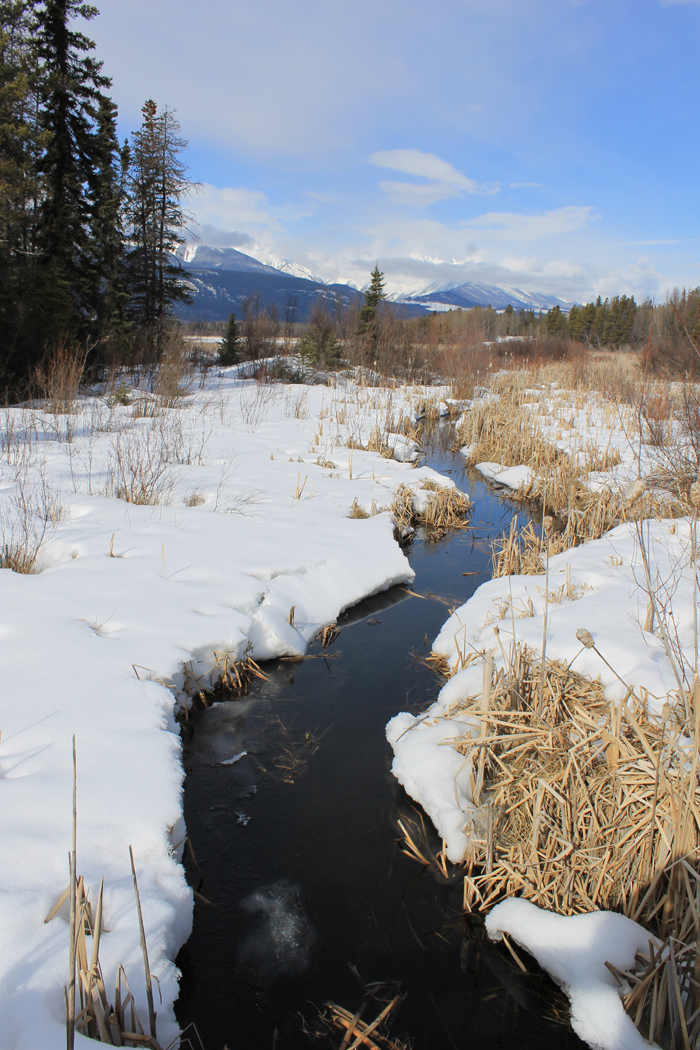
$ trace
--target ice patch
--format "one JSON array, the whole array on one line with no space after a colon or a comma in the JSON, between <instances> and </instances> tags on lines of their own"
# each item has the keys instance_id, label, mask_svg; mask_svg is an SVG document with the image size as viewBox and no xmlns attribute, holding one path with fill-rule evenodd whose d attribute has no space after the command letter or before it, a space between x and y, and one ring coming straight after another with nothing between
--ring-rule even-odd
<instances>
[{"instance_id":1,"label":"ice patch","mask_svg":"<svg viewBox=\"0 0 700 1050\"><path fill-rule=\"evenodd\" d=\"M283 879L271 885L262 887L241 901L240 908L245 912L262 917L260 924L244 941L238 950L238 962L241 967L252 975L260 987L269 989L279 977L304 973L310 964L317 939L317 932L309 920L302 904L300 887Z\"/></svg>"},{"instance_id":2,"label":"ice patch","mask_svg":"<svg viewBox=\"0 0 700 1050\"><path fill-rule=\"evenodd\" d=\"M245 750L228 759L221 761L219 765L225 766L229 766L238 762L249 753Z\"/></svg>"}]
</instances>

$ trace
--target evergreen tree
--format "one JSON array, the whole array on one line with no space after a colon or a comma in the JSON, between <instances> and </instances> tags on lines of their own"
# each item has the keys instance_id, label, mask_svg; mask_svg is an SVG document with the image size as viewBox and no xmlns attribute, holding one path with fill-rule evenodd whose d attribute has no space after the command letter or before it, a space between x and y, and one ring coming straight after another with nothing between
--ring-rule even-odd
<instances>
[{"instance_id":1,"label":"evergreen tree","mask_svg":"<svg viewBox=\"0 0 700 1050\"><path fill-rule=\"evenodd\" d=\"M40 194L40 179L36 162L46 138L38 122L40 75L36 43L37 23L35 9L37 0L0 0L0 374L17 373L22 369L26 349L32 342L34 314L31 308L32 288L35 278L36 217Z\"/></svg>"},{"instance_id":2,"label":"evergreen tree","mask_svg":"<svg viewBox=\"0 0 700 1050\"><path fill-rule=\"evenodd\" d=\"M120 150L116 128L117 107L111 99L102 97L100 101L96 117L95 154L96 165L92 173L90 183L91 207L91 227L90 250L93 264L91 296L97 331L103 339L127 328L126 307L128 296L124 234L124 215L126 180L130 154L128 143Z\"/></svg>"},{"instance_id":3,"label":"evergreen tree","mask_svg":"<svg viewBox=\"0 0 700 1050\"><path fill-rule=\"evenodd\" d=\"M238 331L238 327L234 312L232 312L228 319L226 331L223 339L219 345L218 352L218 359L220 364L224 366L234 365L238 363L242 360L243 356L242 346Z\"/></svg>"},{"instance_id":4,"label":"evergreen tree","mask_svg":"<svg viewBox=\"0 0 700 1050\"><path fill-rule=\"evenodd\" d=\"M561 308L557 305L546 314L545 325L547 335L564 336L568 335L568 325L566 315L562 313Z\"/></svg>"},{"instance_id":5,"label":"evergreen tree","mask_svg":"<svg viewBox=\"0 0 700 1050\"><path fill-rule=\"evenodd\" d=\"M149 99L142 108L143 120L141 127L132 137L129 174L128 237L130 244L128 263L131 297L129 309L134 320L148 332L151 345L157 350L161 334L161 322L166 318L173 303L191 301L183 280L184 274L175 253L184 240L182 232L186 219L181 198L193 184L186 177L187 169L179 157L188 144L179 135L180 125L168 107L158 114L156 103Z\"/></svg>"},{"instance_id":6,"label":"evergreen tree","mask_svg":"<svg viewBox=\"0 0 700 1050\"><path fill-rule=\"evenodd\" d=\"M386 299L386 293L384 289L384 274L379 271L378 267L375 263L375 267L371 274L370 283L364 294L364 304L360 311L360 321L362 329L367 329L373 327L376 317L378 307L380 302Z\"/></svg>"},{"instance_id":7,"label":"evergreen tree","mask_svg":"<svg viewBox=\"0 0 700 1050\"><path fill-rule=\"evenodd\" d=\"M43 272L42 289L44 329L48 340L69 336L80 338L94 319L94 262L90 248L91 202L89 189L98 162L98 139L94 129L96 114L104 99L102 89L110 86L110 80L101 73L102 64L88 54L95 46L91 40L70 28L70 21L78 16L89 20L97 14L96 8L75 0L46 0L38 12L38 54L43 66L43 99L41 122L46 132L46 148L39 165L43 180L38 236Z\"/></svg>"}]
</instances>

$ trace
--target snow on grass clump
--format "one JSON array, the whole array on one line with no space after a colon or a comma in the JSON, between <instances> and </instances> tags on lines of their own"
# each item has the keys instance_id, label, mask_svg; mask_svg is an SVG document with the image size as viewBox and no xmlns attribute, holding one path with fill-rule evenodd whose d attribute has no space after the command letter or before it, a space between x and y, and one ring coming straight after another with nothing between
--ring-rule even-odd
<instances>
[{"instance_id":1,"label":"snow on grass clump","mask_svg":"<svg viewBox=\"0 0 700 1050\"><path fill-rule=\"evenodd\" d=\"M571 1005L571 1025L580 1038L597 1050L648 1050L651 1044L644 1039L624 1010L617 981L607 968L606 961L622 969L632 968L637 951L648 951L649 933L626 916L610 912L594 912L586 915L564 916L543 910L526 900L510 898L496 906L486 917L486 928L492 940L500 940L504 932L530 953L568 995Z\"/></svg>"},{"instance_id":2,"label":"snow on grass clump","mask_svg":"<svg viewBox=\"0 0 700 1050\"><path fill-rule=\"evenodd\" d=\"M267 385L240 378L234 368L187 394L167 399L136 389L112 399L82 395L60 418L38 405L4 409L0 421L0 515L7 545L26 542L33 570L26 574L0 568L0 673L3 701L0 717L0 838L3 848L0 901L3 948L0 964L0 1031L7 1050L49 1050L65 1046L64 986L68 980L68 927L62 911L48 926L43 921L68 884L72 781L71 738L76 735L78 763L77 874L84 876L93 904L101 876L106 881L100 958L108 997L113 995L117 967L124 966L142 1018L147 1014L128 848L133 847L152 971L159 979L158 1040L164 1046L178 1033L171 1006L179 991L174 957L190 931L193 900L175 849L183 841L181 744L173 707L185 691L213 687L221 673L221 653L227 661L303 654L314 636L354 602L414 576L394 536L394 522L387 511L356 521L350 515L354 500L365 507L390 507L397 487L407 482L415 493L426 481L452 487L431 470L346 446L352 437L364 445L377 427L394 434L445 391L365 389L348 382L334 388ZM22 500L22 493L45 490L54 494L48 503Z\"/></svg>"}]
</instances>

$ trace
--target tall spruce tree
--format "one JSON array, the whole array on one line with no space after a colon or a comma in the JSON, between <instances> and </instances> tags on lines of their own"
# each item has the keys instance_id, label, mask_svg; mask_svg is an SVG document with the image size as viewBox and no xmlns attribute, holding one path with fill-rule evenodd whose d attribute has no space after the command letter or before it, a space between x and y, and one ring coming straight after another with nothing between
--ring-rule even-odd
<instances>
[{"instance_id":1,"label":"tall spruce tree","mask_svg":"<svg viewBox=\"0 0 700 1050\"><path fill-rule=\"evenodd\" d=\"M239 363L243 358L243 350L234 311L229 316L224 337L219 345L218 352L218 359L220 364L224 366L229 366Z\"/></svg>"},{"instance_id":2,"label":"tall spruce tree","mask_svg":"<svg viewBox=\"0 0 700 1050\"><path fill-rule=\"evenodd\" d=\"M91 291L97 331L103 339L108 339L117 333L124 332L127 326L126 309L129 294L127 280L124 229L124 210L126 199L126 182L130 156L128 142L120 150L116 128L117 108L111 99L102 97L100 101L96 117L95 165L90 182L91 210L92 214L90 248L93 264L93 284Z\"/></svg>"},{"instance_id":3,"label":"tall spruce tree","mask_svg":"<svg viewBox=\"0 0 700 1050\"><path fill-rule=\"evenodd\" d=\"M35 11L37 0L1 0L0 5L0 377L20 371L27 343L32 341L33 313L31 309L33 279L35 274L36 220L41 184L37 163L46 137L38 125L40 72L36 43L37 22Z\"/></svg>"},{"instance_id":4,"label":"tall spruce tree","mask_svg":"<svg viewBox=\"0 0 700 1050\"><path fill-rule=\"evenodd\" d=\"M184 273L175 252L184 241L182 233L187 217L183 209L182 197L193 185L186 176L187 169L180 157L188 143L179 136L180 126L171 110L167 107L159 114L155 101L149 99L142 108L143 124L132 136L129 175L128 228L129 250L127 259L131 296L129 310L135 322L147 332L151 347L158 351L162 332L162 323L174 303L190 301L190 297L183 280Z\"/></svg>"},{"instance_id":5,"label":"tall spruce tree","mask_svg":"<svg viewBox=\"0 0 700 1050\"><path fill-rule=\"evenodd\" d=\"M78 0L45 0L38 12L38 54L42 63L43 99L41 122L47 136L46 147L39 165L43 180L37 243L41 254L43 277L41 290L45 334L48 341L64 338L82 339L95 321L95 274L91 240L92 208L90 188L99 165L99 137L95 130L96 116L105 98L102 91L111 81L101 73L102 64L89 54L95 44L83 34L72 29L70 24L77 16L90 21L97 13L97 9Z\"/></svg>"},{"instance_id":6,"label":"tall spruce tree","mask_svg":"<svg viewBox=\"0 0 700 1050\"><path fill-rule=\"evenodd\" d=\"M384 275L375 263L375 267L371 273L370 282L364 294L364 303L360 310L359 319L359 332L365 339L371 348L376 347L378 337L377 324L377 313L380 302L387 299L384 287Z\"/></svg>"},{"instance_id":7,"label":"tall spruce tree","mask_svg":"<svg viewBox=\"0 0 700 1050\"><path fill-rule=\"evenodd\" d=\"M377 264L371 273L370 283L364 294L364 303L360 313L360 320L362 325L367 326L374 322L376 316L379 303L387 298L384 286L384 274L380 272Z\"/></svg>"}]
</instances>

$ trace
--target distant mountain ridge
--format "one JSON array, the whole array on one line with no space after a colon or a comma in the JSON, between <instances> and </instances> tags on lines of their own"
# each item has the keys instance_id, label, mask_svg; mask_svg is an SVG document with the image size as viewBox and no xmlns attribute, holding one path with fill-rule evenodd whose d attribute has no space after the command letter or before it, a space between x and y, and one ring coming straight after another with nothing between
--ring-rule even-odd
<instances>
[{"instance_id":1,"label":"distant mountain ridge","mask_svg":"<svg viewBox=\"0 0 700 1050\"><path fill-rule=\"evenodd\" d=\"M193 300L191 304L178 304L175 312L182 320L226 320L232 311L240 317L243 299L257 295L268 309L273 305L282 320L292 312L296 321L307 321L319 296L333 306L339 301L345 307L362 302L362 293L349 284L328 284L304 267L287 260L276 260L264 263L234 248L205 245L189 245L180 252L180 259ZM397 293L389 298L409 317L443 310L489 306L499 311L510 305L515 309L548 310L558 305L567 314L573 303L554 296L525 292L516 288L472 282L429 285L420 290Z\"/></svg>"},{"instance_id":2,"label":"distant mountain ridge","mask_svg":"<svg viewBox=\"0 0 700 1050\"><path fill-rule=\"evenodd\" d=\"M258 296L262 307L269 309L274 307L280 320L308 321L318 297L327 300L329 308L333 308L339 300L345 308L361 299L360 292L348 285L338 284L328 285L304 268L287 260L277 261L276 265L265 264L233 247L220 247L208 245L185 246L179 256L193 301L189 304L178 303L174 313L183 320L223 321L233 312L240 318L243 310L242 300ZM411 313L424 313L425 309L413 307Z\"/></svg>"},{"instance_id":3,"label":"distant mountain ridge","mask_svg":"<svg viewBox=\"0 0 700 1050\"><path fill-rule=\"evenodd\" d=\"M446 309L483 307L491 306L494 310L501 310L510 305L515 309L549 310L557 306L566 314L575 303L557 297L539 293L529 293L516 288L499 285L489 285L476 282L467 282L460 284L455 282L438 287L430 287L419 293L405 293L395 297L394 302L423 306L429 309Z\"/></svg>"}]
</instances>

